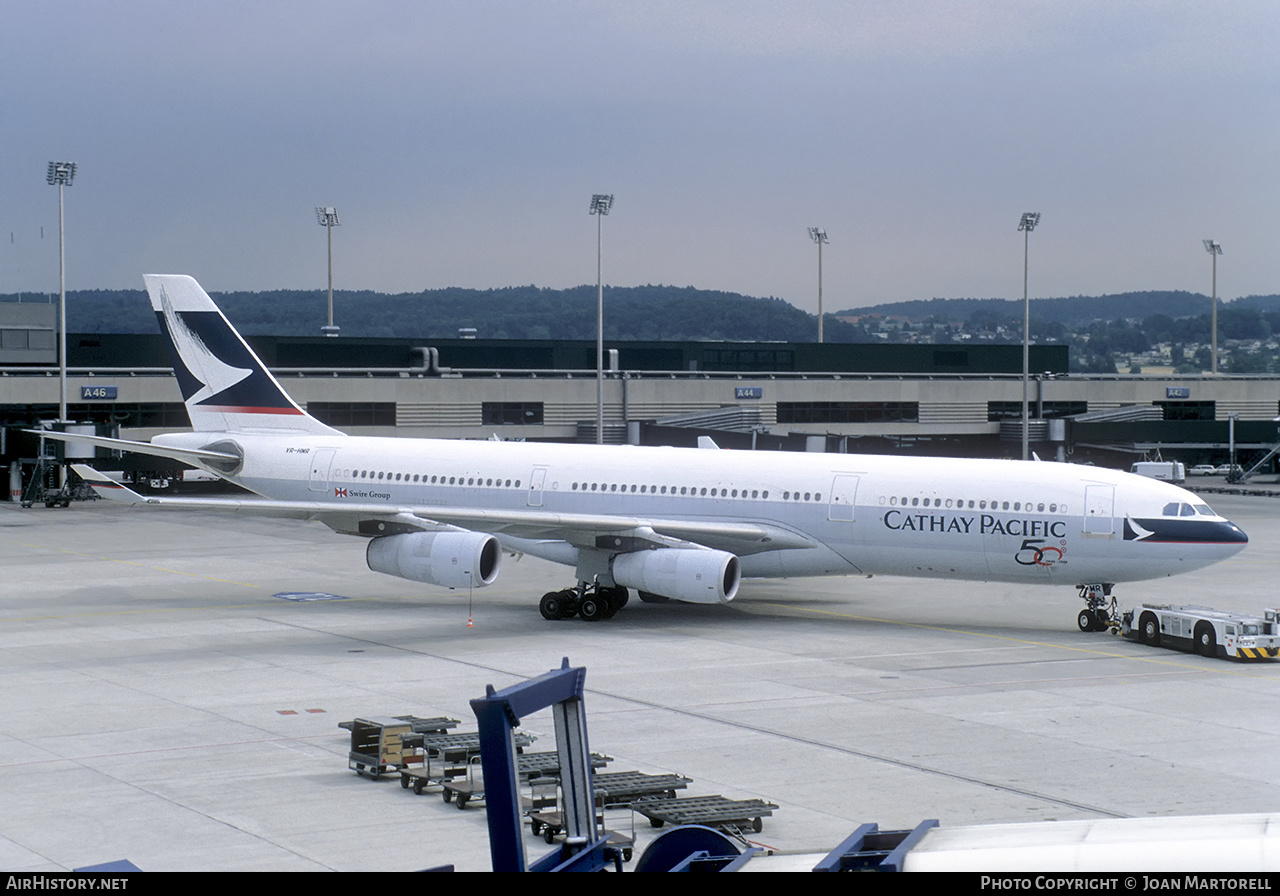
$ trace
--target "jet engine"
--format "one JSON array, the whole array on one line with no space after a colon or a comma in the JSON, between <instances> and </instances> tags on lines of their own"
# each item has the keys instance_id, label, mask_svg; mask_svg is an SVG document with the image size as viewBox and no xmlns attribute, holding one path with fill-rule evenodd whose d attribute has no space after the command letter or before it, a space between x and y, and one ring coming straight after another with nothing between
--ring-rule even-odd
<instances>
[{"instance_id":1,"label":"jet engine","mask_svg":"<svg viewBox=\"0 0 1280 896\"><path fill-rule=\"evenodd\" d=\"M615 584L687 602L710 604L730 602L736 594L741 577L738 557L730 553L712 550L661 548L617 555L612 561L611 570Z\"/></svg>"},{"instance_id":2,"label":"jet engine","mask_svg":"<svg viewBox=\"0 0 1280 896\"><path fill-rule=\"evenodd\" d=\"M368 567L374 571L420 582L453 588L489 585L497 578L501 557L500 543L491 535L472 532L414 532L374 538L368 544L366 556Z\"/></svg>"}]
</instances>

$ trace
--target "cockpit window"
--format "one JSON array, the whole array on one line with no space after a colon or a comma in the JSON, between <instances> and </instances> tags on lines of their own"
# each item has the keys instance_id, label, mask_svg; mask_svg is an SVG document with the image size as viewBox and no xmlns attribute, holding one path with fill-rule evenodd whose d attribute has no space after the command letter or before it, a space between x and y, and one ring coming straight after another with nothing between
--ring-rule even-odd
<instances>
[{"instance_id":1,"label":"cockpit window","mask_svg":"<svg viewBox=\"0 0 1280 896\"><path fill-rule=\"evenodd\" d=\"M1212 511L1204 504L1194 505L1187 503L1172 502L1165 505L1161 515L1168 517L1191 517L1199 513L1203 515L1214 515Z\"/></svg>"},{"instance_id":2,"label":"cockpit window","mask_svg":"<svg viewBox=\"0 0 1280 896\"><path fill-rule=\"evenodd\" d=\"M1173 516L1190 517L1198 515L1214 517L1218 515L1206 504L1199 502L1193 504L1172 502L1165 505L1162 512L1162 516Z\"/></svg>"}]
</instances>

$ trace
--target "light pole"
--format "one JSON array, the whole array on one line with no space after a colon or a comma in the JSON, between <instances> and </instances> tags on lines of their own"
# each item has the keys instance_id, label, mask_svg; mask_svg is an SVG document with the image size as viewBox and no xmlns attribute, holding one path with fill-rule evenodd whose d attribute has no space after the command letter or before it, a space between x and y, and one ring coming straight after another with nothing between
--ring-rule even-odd
<instances>
[{"instance_id":1,"label":"light pole","mask_svg":"<svg viewBox=\"0 0 1280 896\"><path fill-rule=\"evenodd\" d=\"M321 328L325 336L336 337L339 333L340 328L334 324L333 305L332 233L332 229L340 224L339 217L335 207L316 207L316 215L318 223L322 226L326 227L328 240L328 303L327 326Z\"/></svg>"},{"instance_id":2,"label":"light pole","mask_svg":"<svg viewBox=\"0 0 1280 896\"><path fill-rule=\"evenodd\" d=\"M609 214L614 198L612 194L593 194L590 207L590 214L597 216L598 231L597 278L597 418L596 443L603 444L603 427L604 423L603 400L603 312L602 289L602 218Z\"/></svg>"},{"instance_id":3,"label":"light pole","mask_svg":"<svg viewBox=\"0 0 1280 896\"><path fill-rule=\"evenodd\" d=\"M817 227L810 227L808 231L811 238L818 246L818 344L824 343L823 314L822 265L822 246L829 242L825 230Z\"/></svg>"},{"instance_id":4,"label":"light pole","mask_svg":"<svg viewBox=\"0 0 1280 896\"><path fill-rule=\"evenodd\" d=\"M1022 214L1018 230L1024 233L1024 310L1023 333L1023 386L1022 409L1022 435L1021 439L1022 457L1024 461L1029 459L1029 438L1028 434L1029 422L1029 304L1028 281L1029 253L1029 234L1037 226L1041 214L1035 211Z\"/></svg>"},{"instance_id":5,"label":"light pole","mask_svg":"<svg viewBox=\"0 0 1280 896\"><path fill-rule=\"evenodd\" d=\"M1206 250L1213 256L1212 263L1212 278L1211 335L1212 351L1211 372L1216 375L1218 371L1218 349L1217 340L1218 336L1216 292L1216 258L1223 253L1221 246L1212 239L1204 239L1203 243Z\"/></svg>"},{"instance_id":6,"label":"light pole","mask_svg":"<svg viewBox=\"0 0 1280 896\"><path fill-rule=\"evenodd\" d=\"M65 259L63 197L64 188L72 185L77 169L77 164L73 162L55 162L48 163L47 184L59 186L59 266L60 288L59 315L59 379L60 387L59 420L63 422L67 421L67 369L65 277Z\"/></svg>"}]
</instances>

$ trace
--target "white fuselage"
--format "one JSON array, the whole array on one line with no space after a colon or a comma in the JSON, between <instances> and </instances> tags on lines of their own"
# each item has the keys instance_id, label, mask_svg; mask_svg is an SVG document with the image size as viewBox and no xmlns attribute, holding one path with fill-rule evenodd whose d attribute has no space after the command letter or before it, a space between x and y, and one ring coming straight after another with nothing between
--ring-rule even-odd
<instances>
[{"instance_id":1,"label":"white fuselage","mask_svg":"<svg viewBox=\"0 0 1280 896\"><path fill-rule=\"evenodd\" d=\"M795 535L795 543L782 551L765 546L738 552L744 576L769 577L861 574L917 576L1064 585L1133 581L1167 576L1209 565L1237 552L1247 541L1242 532L1183 489L1123 472L1059 463L884 456L351 437L300 434L190 433L159 436L155 443L191 448L232 440L243 450L243 467L227 478L269 499L313 503L339 511L352 504L408 508L423 517L452 508L715 523L760 523ZM552 538L518 537L496 532L505 547L562 562L575 563L576 549Z\"/></svg>"}]
</instances>

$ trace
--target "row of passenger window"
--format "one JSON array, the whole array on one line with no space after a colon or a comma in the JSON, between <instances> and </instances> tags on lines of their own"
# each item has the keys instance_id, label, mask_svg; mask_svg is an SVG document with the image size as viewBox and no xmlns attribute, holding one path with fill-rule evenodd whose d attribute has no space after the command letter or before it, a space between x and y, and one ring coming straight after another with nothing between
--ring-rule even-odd
<instances>
[{"instance_id":1,"label":"row of passenger window","mask_svg":"<svg viewBox=\"0 0 1280 896\"><path fill-rule=\"evenodd\" d=\"M571 484L572 491L669 495L724 498L769 499L769 490L758 490L678 486L575 482ZM1053 503L963 499L881 496L879 502L890 506L935 507L941 508L1063 513L1067 512L1067 505ZM340 471L337 475L345 479L442 485L521 488L521 480L474 477L415 474L353 469ZM783 491L783 501L822 501L822 492L793 492ZM1188 505L1183 505L1182 516L1196 512L1209 515L1213 513L1206 505L1197 505L1194 512ZM1164 515L1178 515L1179 505L1173 504L1165 508Z\"/></svg>"},{"instance_id":2,"label":"row of passenger window","mask_svg":"<svg viewBox=\"0 0 1280 896\"><path fill-rule=\"evenodd\" d=\"M487 478L471 476L453 476L418 474L354 469L337 471L337 477L345 479L426 484L515 488L521 488L521 480Z\"/></svg>"},{"instance_id":3,"label":"row of passenger window","mask_svg":"<svg viewBox=\"0 0 1280 896\"><path fill-rule=\"evenodd\" d=\"M891 506L933 507L958 509L999 510L1029 512L1067 513L1067 505L1054 503L986 500L929 498L888 496L881 496L879 501L882 505L887 503Z\"/></svg>"},{"instance_id":4,"label":"row of passenger window","mask_svg":"<svg viewBox=\"0 0 1280 896\"><path fill-rule=\"evenodd\" d=\"M760 499L767 500L770 494L769 490L728 488L655 485L582 482L574 481L571 485L571 491L661 495L724 498ZM803 493L798 492L784 491L783 500L821 501L821 493Z\"/></svg>"},{"instance_id":5,"label":"row of passenger window","mask_svg":"<svg viewBox=\"0 0 1280 896\"><path fill-rule=\"evenodd\" d=\"M769 499L769 490L687 487L607 483L589 483L574 481L571 486L573 491L695 496L752 499ZM433 475L355 469L349 470L337 471L337 477L344 479L425 484L517 488L521 487L521 480L474 477ZM792 492L788 490L783 493L783 500L822 501L822 494L815 492Z\"/></svg>"}]
</instances>

